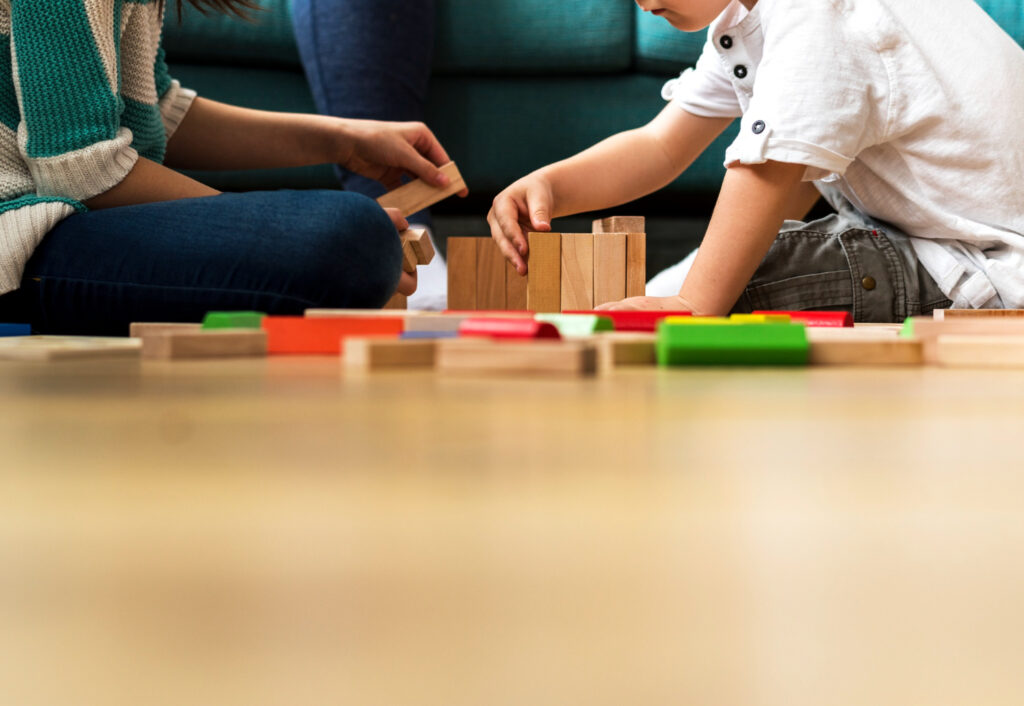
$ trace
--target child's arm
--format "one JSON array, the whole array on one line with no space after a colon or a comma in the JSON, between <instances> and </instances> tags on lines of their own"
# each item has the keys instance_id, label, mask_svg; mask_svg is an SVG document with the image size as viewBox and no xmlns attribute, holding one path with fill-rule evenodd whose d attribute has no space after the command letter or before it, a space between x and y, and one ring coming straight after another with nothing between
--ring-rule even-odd
<instances>
[{"instance_id":1,"label":"child's arm","mask_svg":"<svg viewBox=\"0 0 1024 706\"><path fill-rule=\"evenodd\" d=\"M647 309L688 310L699 315L725 315L730 311L775 239L784 220L798 210L807 206L809 192L803 188L801 180L806 169L804 165L768 161L764 164L735 166L728 169L710 224L692 267L678 295L673 297L637 297L601 307L611 309Z\"/></svg>"},{"instance_id":2,"label":"child's arm","mask_svg":"<svg viewBox=\"0 0 1024 706\"><path fill-rule=\"evenodd\" d=\"M551 218L610 207L633 200L665 186L682 173L734 119L728 118L705 118L696 116L670 104L647 126L617 134L570 158L542 168L514 183L497 196L488 215L492 235L507 259L515 265L520 274L526 273L525 255L528 249L526 235L529 231L549 231Z\"/></svg>"},{"instance_id":3,"label":"child's arm","mask_svg":"<svg viewBox=\"0 0 1024 706\"><path fill-rule=\"evenodd\" d=\"M399 186L403 175L410 174L438 185L447 185L447 179L437 168L451 160L428 128L421 123L395 123L365 120L352 120L318 115L264 111L229 105L199 97L195 99L168 143L165 161L170 167L206 170L222 170L287 167L334 163L379 181L389 188Z\"/></svg>"}]
</instances>

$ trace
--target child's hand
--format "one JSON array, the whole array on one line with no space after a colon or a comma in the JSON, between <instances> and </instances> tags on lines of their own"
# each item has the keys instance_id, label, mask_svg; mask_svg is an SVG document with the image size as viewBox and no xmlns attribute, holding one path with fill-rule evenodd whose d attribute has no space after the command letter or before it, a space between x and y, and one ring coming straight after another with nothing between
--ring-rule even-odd
<instances>
[{"instance_id":1,"label":"child's hand","mask_svg":"<svg viewBox=\"0 0 1024 706\"><path fill-rule=\"evenodd\" d=\"M550 222L554 199L550 183L538 173L533 173L513 183L495 198L487 217L493 238L508 261L512 263L520 275L525 275L527 271L525 257L528 253L527 232L547 232L551 230Z\"/></svg>"},{"instance_id":2,"label":"child's hand","mask_svg":"<svg viewBox=\"0 0 1024 706\"><path fill-rule=\"evenodd\" d=\"M681 297L677 295L668 297L650 297L646 296L629 298L616 302L611 302L598 306L595 310L653 310L676 311L693 311L692 307Z\"/></svg>"}]
</instances>

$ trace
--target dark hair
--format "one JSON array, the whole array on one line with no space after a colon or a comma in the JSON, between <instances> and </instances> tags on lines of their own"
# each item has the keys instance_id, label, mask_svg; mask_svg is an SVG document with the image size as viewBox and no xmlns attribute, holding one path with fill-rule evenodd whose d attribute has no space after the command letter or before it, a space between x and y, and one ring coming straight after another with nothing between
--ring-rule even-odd
<instances>
[{"instance_id":1,"label":"dark hair","mask_svg":"<svg viewBox=\"0 0 1024 706\"><path fill-rule=\"evenodd\" d=\"M181 21L183 7L186 2L204 15L211 11L231 15L248 20L252 19L251 12L263 10L256 0L175 0L178 20Z\"/></svg>"}]
</instances>

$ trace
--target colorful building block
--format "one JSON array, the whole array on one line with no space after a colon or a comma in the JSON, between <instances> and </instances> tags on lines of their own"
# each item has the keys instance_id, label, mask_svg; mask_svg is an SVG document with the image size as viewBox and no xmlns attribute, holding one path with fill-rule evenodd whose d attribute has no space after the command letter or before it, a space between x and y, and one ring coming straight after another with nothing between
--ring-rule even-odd
<instances>
[{"instance_id":1,"label":"colorful building block","mask_svg":"<svg viewBox=\"0 0 1024 706\"><path fill-rule=\"evenodd\" d=\"M261 329L262 321L266 316L264 312L244 311L237 312L208 312L204 318L201 328L205 330L218 329L248 328Z\"/></svg>"},{"instance_id":2,"label":"colorful building block","mask_svg":"<svg viewBox=\"0 0 1024 706\"><path fill-rule=\"evenodd\" d=\"M468 318L461 323L458 330L460 336L523 339L539 339L543 338L554 339L561 338L558 330L553 324L526 318Z\"/></svg>"},{"instance_id":3,"label":"colorful building block","mask_svg":"<svg viewBox=\"0 0 1024 706\"><path fill-rule=\"evenodd\" d=\"M565 311L564 314L595 314L612 319L616 331L655 332L657 324L669 317L687 317L691 316L690 312L684 311L599 311L576 310L578 311Z\"/></svg>"},{"instance_id":4,"label":"colorful building block","mask_svg":"<svg viewBox=\"0 0 1024 706\"><path fill-rule=\"evenodd\" d=\"M565 314L539 313L534 317L537 321L550 323L557 328L562 337L567 338L571 337L575 338L591 336L595 333L614 330L613 320L609 317L596 314Z\"/></svg>"},{"instance_id":5,"label":"colorful building block","mask_svg":"<svg viewBox=\"0 0 1024 706\"><path fill-rule=\"evenodd\" d=\"M801 365L807 362L809 348L805 328L802 324L755 323L723 325L719 323L692 323L683 318L677 323L664 322L658 326L657 351L658 363L663 366L680 365Z\"/></svg>"},{"instance_id":6,"label":"colorful building block","mask_svg":"<svg viewBox=\"0 0 1024 706\"><path fill-rule=\"evenodd\" d=\"M0 323L0 337L23 336L28 336L32 333L30 324L12 323Z\"/></svg>"},{"instance_id":7,"label":"colorful building block","mask_svg":"<svg viewBox=\"0 0 1024 706\"><path fill-rule=\"evenodd\" d=\"M782 311L760 310L752 314L774 315L779 314L789 316L792 321L800 321L810 327L852 327L854 323L852 313L843 311Z\"/></svg>"},{"instance_id":8,"label":"colorful building block","mask_svg":"<svg viewBox=\"0 0 1024 706\"><path fill-rule=\"evenodd\" d=\"M397 338L404 328L404 320L399 317L310 318L294 316L267 316L263 321L263 328L268 334L268 354L280 354L335 355L343 351L343 339L352 336L389 335Z\"/></svg>"}]
</instances>

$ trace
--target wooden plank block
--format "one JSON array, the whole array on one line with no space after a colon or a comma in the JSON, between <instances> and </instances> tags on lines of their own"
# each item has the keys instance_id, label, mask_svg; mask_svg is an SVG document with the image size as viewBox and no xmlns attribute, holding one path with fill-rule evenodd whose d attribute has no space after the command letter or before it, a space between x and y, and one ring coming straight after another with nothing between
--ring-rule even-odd
<instances>
[{"instance_id":1,"label":"wooden plank block","mask_svg":"<svg viewBox=\"0 0 1024 706\"><path fill-rule=\"evenodd\" d=\"M611 332L594 336L592 340L598 347L600 364L607 369L623 366L653 366L657 364L656 349L656 335L652 333L624 332Z\"/></svg>"},{"instance_id":2,"label":"wooden plank block","mask_svg":"<svg viewBox=\"0 0 1024 706\"><path fill-rule=\"evenodd\" d=\"M1012 318L970 318L936 321L932 316L910 317L905 323L901 335L924 342L924 362L930 364L938 363L936 340L940 336L1024 336L1024 319Z\"/></svg>"},{"instance_id":3,"label":"wooden plank block","mask_svg":"<svg viewBox=\"0 0 1024 706\"><path fill-rule=\"evenodd\" d=\"M815 365L885 366L896 365L923 365L923 343L917 341L895 337L879 340L852 339L842 340L837 336L830 340L811 341L808 362Z\"/></svg>"},{"instance_id":4,"label":"wooden plank block","mask_svg":"<svg viewBox=\"0 0 1024 706\"><path fill-rule=\"evenodd\" d=\"M806 331L807 338L810 342L855 341L861 341L870 342L900 340L899 330L887 328L870 328L866 329L854 328L820 327L808 327Z\"/></svg>"},{"instance_id":5,"label":"wooden plank block","mask_svg":"<svg viewBox=\"0 0 1024 706\"><path fill-rule=\"evenodd\" d=\"M464 189L466 184L453 161L441 167L441 171L449 177L450 181L449 185L443 188L432 185L419 179L414 180L379 197L376 201L384 208L397 208L405 216L409 216L434 204Z\"/></svg>"},{"instance_id":6,"label":"wooden plank block","mask_svg":"<svg viewBox=\"0 0 1024 706\"><path fill-rule=\"evenodd\" d=\"M476 310L496 310L501 311L506 309L505 295L506 291L506 261L495 241L491 238L479 238L476 247L477 258L476 291Z\"/></svg>"},{"instance_id":7,"label":"wooden plank block","mask_svg":"<svg viewBox=\"0 0 1024 706\"><path fill-rule=\"evenodd\" d=\"M346 340L343 361L346 368L368 372L386 369L432 368L434 364L437 345L437 339L398 339L374 337L353 337Z\"/></svg>"},{"instance_id":8,"label":"wooden plank block","mask_svg":"<svg viewBox=\"0 0 1024 706\"><path fill-rule=\"evenodd\" d=\"M505 339L557 339L561 338L559 331L553 324L529 318L496 318L470 317L460 323L458 330L460 336L478 336Z\"/></svg>"},{"instance_id":9,"label":"wooden plank block","mask_svg":"<svg viewBox=\"0 0 1024 706\"><path fill-rule=\"evenodd\" d=\"M403 271L410 274L416 272L417 262L415 253L409 243L403 242L402 245L402 267Z\"/></svg>"},{"instance_id":10,"label":"wooden plank block","mask_svg":"<svg viewBox=\"0 0 1024 706\"><path fill-rule=\"evenodd\" d=\"M933 318L938 321L958 319L1005 319L1020 318L1024 317L1024 309L938 309L933 311Z\"/></svg>"},{"instance_id":11,"label":"wooden plank block","mask_svg":"<svg viewBox=\"0 0 1024 706\"><path fill-rule=\"evenodd\" d=\"M280 316L267 316L263 322L263 327L268 335L268 354L307 354L312 355L337 354L343 350L342 339L347 337L372 335L397 337L404 329L404 321L401 317L355 318L315 318Z\"/></svg>"},{"instance_id":12,"label":"wooden plank block","mask_svg":"<svg viewBox=\"0 0 1024 706\"><path fill-rule=\"evenodd\" d=\"M48 361L111 358L138 358L141 352L142 342L136 338L121 338L42 335L38 336L14 336L0 338L0 360L33 361Z\"/></svg>"},{"instance_id":13,"label":"wooden plank block","mask_svg":"<svg viewBox=\"0 0 1024 706\"><path fill-rule=\"evenodd\" d=\"M135 322L130 324L130 337L135 338L141 338L147 335L170 332L198 331L202 330L202 324L198 323L142 322Z\"/></svg>"},{"instance_id":14,"label":"wooden plank block","mask_svg":"<svg viewBox=\"0 0 1024 706\"><path fill-rule=\"evenodd\" d=\"M561 307L571 309L593 309L594 293L594 234L562 234L561 255Z\"/></svg>"},{"instance_id":15,"label":"wooden plank block","mask_svg":"<svg viewBox=\"0 0 1024 706\"><path fill-rule=\"evenodd\" d=\"M938 335L934 345L934 359L937 364L949 367L989 368L1024 368L1024 335L993 336L989 335Z\"/></svg>"},{"instance_id":16,"label":"wooden plank block","mask_svg":"<svg viewBox=\"0 0 1024 706\"><path fill-rule=\"evenodd\" d=\"M646 233L645 217L640 216L614 216L608 218L593 220L593 233Z\"/></svg>"},{"instance_id":17,"label":"wooden plank block","mask_svg":"<svg viewBox=\"0 0 1024 706\"><path fill-rule=\"evenodd\" d=\"M505 264L506 268L505 278L506 286L505 306L506 310L528 310L527 294L528 284L528 277L519 275L512 263L506 260Z\"/></svg>"},{"instance_id":18,"label":"wooden plank block","mask_svg":"<svg viewBox=\"0 0 1024 706\"><path fill-rule=\"evenodd\" d=\"M807 327L854 327L852 313L843 311L777 311L759 310L751 313L758 315L788 315L792 321L802 321Z\"/></svg>"},{"instance_id":19,"label":"wooden plank block","mask_svg":"<svg viewBox=\"0 0 1024 706\"><path fill-rule=\"evenodd\" d=\"M532 232L528 236L529 253L528 258L527 309L534 312L559 312L561 308L561 249L562 239L561 234Z\"/></svg>"},{"instance_id":20,"label":"wooden plank block","mask_svg":"<svg viewBox=\"0 0 1024 706\"><path fill-rule=\"evenodd\" d=\"M444 374L510 375L527 375L573 377L587 377L598 373L596 345L592 342L574 341L497 341L485 339L461 338L440 341L437 356L437 369Z\"/></svg>"},{"instance_id":21,"label":"wooden plank block","mask_svg":"<svg viewBox=\"0 0 1024 706\"><path fill-rule=\"evenodd\" d=\"M410 228L399 234L404 247L408 246L412 252L418 265L425 265L430 263L433 259L435 255L435 251L426 228Z\"/></svg>"},{"instance_id":22,"label":"wooden plank block","mask_svg":"<svg viewBox=\"0 0 1024 706\"><path fill-rule=\"evenodd\" d=\"M610 234L595 235L593 239L594 283L594 307L610 302L620 301L626 297L626 261L627 235L623 233L608 233Z\"/></svg>"},{"instance_id":23,"label":"wooden plank block","mask_svg":"<svg viewBox=\"0 0 1024 706\"><path fill-rule=\"evenodd\" d=\"M646 235L642 232L635 232L629 231L627 235L626 270L626 297L644 296L646 287Z\"/></svg>"},{"instance_id":24,"label":"wooden plank block","mask_svg":"<svg viewBox=\"0 0 1024 706\"><path fill-rule=\"evenodd\" d=\"M259 329L212 329L197 331L172 331L147 335L142 338L142 358L153 360L167 360L264 356L267 352L267 333Z\"/></svg>"},{"instance_id":25,"label":"wooden plank block","mask_svg":"<svg viewBox=\"0 0 1024 706\"><path fill-rule=\"evenodd\" d=\"M477 245L479 238L456 237L447 239L447 264L448 282L447 305L450 309L473 310L477 309Z\"/></svg>"}]
</instances>

